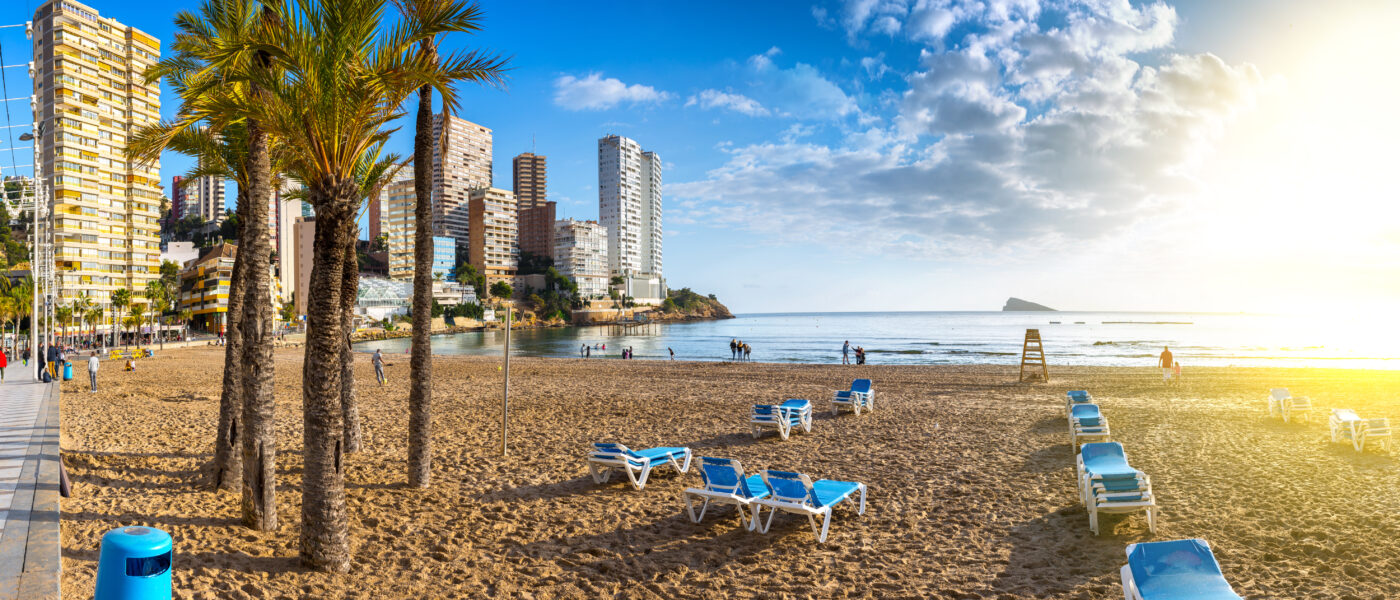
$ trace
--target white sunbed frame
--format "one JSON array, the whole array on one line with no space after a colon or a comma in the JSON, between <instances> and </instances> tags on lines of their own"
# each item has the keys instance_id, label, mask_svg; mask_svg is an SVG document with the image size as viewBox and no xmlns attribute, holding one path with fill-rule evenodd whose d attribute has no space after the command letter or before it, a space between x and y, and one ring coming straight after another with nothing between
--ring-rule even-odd
<instances>
[{"instance_id":1,"label":"white sunbed frame","mask_svg":"<svg viewBox=\"0 0 1400 600\"><path fill-rule=\"evenodd\" d=\"M1150 532L1155 534L1155 523L1158 509L1151 488L1150 477L1138 471L1139 489L1129 490L1109 492L1103 486L1101 482L1091 482L1092 501L1085 503L1089 513L1090 529L1096 535L1100 535L1100 514L1129 514L1145 510ZM1114 501L1113 498L1124 498L1131 496L1140 496L1140 499L1133 501Z\"/></svg>"},{"instance_id":2,"label":"white sunbed frame","mask_svg":"<svg viewBox=\"0 0 1400 600\"><path fill-rule=\"evenodd\" d=\"M717 489L694 488L686 488L682 493L683 500L692 522L700 524L710 503L732 505L736 507L743 529L751 531L757 526L756 513L751 517L750 512L752 504L761 498L746 498L739 495L738 490L742 483L737 483L733 486L710 485ZM741 482L747 477L738 461L733 461ZM692 496L702 500L702 505L698 515L692 503Z\"/></svg>"},{"instance_id":3,"label":"white sunbed frame","mask_svg":"<svg viewBox=\"0 0 1400 600\"><path fill-rule=\"evenodd\" d=\"M849 390L837 390L833 395L831 403L831 411L832 415L837 415L841 406L853 411L856 416L860 415L862 410L873 411L874 390L872 386L871 392L857 392ZM849 394L849 399L841 398L842 393Z\"/></svg>"},{"instance_id":4,"label":"white sunbed frame","mask_svg":"<svg viewBox=\"0 0 1400 600\"><path fill-rule=\"evenodd\" d=\"M1311 422L1312 406L1311 399L1305 396L1295 397L1285 388L1275 388L1270 390L1268 401L1270 416L1280 416L1285 423L1300 419Z\"/></svg>"},{"instance_id":5,"label":"white sunbed frame","mask_svg":"<svg viewBox=\"0 0 1400 600\"><path fill-rule=\"evenodd\" d=\"M818 508L809 504L807 498L799 499L779 498L769 485L770 497L753 502L753 528L763 535L769 531L774 517L778 511L807 516L818 543L824 543L827 539L834 505L829 505ZM863 515L866 507L867 486L863 483L853 482L857 484L860 497L859 502L858 515ZM802 481L810 493L812 482L807 475L801 474ZM767 507L771 510L767 521L760 520L763 507ZM817 523L819 516L822 521L820 528Z\"/></svg>"},{"instance_id":6,"label":"white sunbed frame","mask_svg":"<svg viewBox=\"0 0 1400 600\"><path fill-rule=\"evenodd\" d=\"M752 437L756 439L762 435L764 429L775 429L783 441L789 440L793 427L788 418L790 413L795 412L799 413L799 423L797 427L807 434L811 432L813 417L813 410L810 400L806 407L801 409L790 407L785 407L780 404L758 406L770 406L774 411L772 416L759 414L756 409L751 412L750 428Z\"/></svg>"},{"instance_id":7,"label":"white sunbed frame","mask_svg":"<svg viewBox=\"0 0 1400 600\"><path fill-rule=\"evenodd\" d=\"M1363 453L1367 444L1383 444L1389 450L1392 433L1388 419L1384 418L1365 419L1360 417L1353 411L1349 409L1334 409L1329 417L1329 429L1333 444L1342 441L1349 442L1356 451Z\"/></svg>"},{"instance_id":8,"label":"white sunbed frame","mask_svg":"<svg viewBox=\"0 0 1400 600\"><path fill-rule=\"evenodd\" d=\"M1076 402L1073 397L1068 395L1068 392L1066 395L1066 415L1069 415L1075 405L1096 404L1094 399L1091 394L1085 402Z\"/></svg>"},{"instance_id":9,"label":"white sunbed frame","mask_svg":"<svg viewBox=\"0 0 1400 600\"><path fill-rule=\"evenodd\" d=\"M639 491L644 488L651 472L656 466L668 464L679 473L684 474L688 471L694 452L688 447L684 449L684 461L678 463L674 455L667 457L664 463L654 463L652 459L632 457L625 454L629 449L621 444L616 444L621 451L609 457L597 456L604 451L595 447L589 452L588 465L593 481L598 484L607 483L616 469L625 472L632 486Z\"/></svg>"},{"instance_id":10,"label":"white sunbed frame","mask_svg":"<svg viewBox=\"0 0 1400 600\"><path fill-rule=\"evenodd\" d=\"M1069 427L1069 434L1073 450L1077 453L1079 445L1089 442L1104 442L1111 441L1111 433L1108 422L1107 417L1102 414L1102 409L1100 409L1100 425L1094 426L1081 426L1078 421L1072 415L1068 417Z\"/></svg>"}]
</instances>

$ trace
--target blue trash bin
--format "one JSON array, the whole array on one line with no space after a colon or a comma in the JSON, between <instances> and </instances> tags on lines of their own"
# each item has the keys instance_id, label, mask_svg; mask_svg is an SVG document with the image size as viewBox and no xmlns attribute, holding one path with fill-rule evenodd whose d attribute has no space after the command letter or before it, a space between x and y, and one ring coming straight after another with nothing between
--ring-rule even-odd
<instances>
[{"instance_id":1,"label":"blue trash bin","mask_svg":"<svg viewBox=\"0 0 1400 600\"><path fill-rule=\"evenodd\" d=\"M141 526L115 528L103 535L101 545L94 600L167 600L172 598L172 577L171 573L172 539L170 535L158 529Z\"/></svg>"},{"instance_id":2,"label":"blue trash bin","mask_svg":"<svg viewBox=\"0 0 1400 600\"><path fill-rule=\"evenodd\" d=\"M73 377L72 370L72 366L71 362L64 362L63 379L65 381L70 381Z\"/></svg>"}]
</instances>

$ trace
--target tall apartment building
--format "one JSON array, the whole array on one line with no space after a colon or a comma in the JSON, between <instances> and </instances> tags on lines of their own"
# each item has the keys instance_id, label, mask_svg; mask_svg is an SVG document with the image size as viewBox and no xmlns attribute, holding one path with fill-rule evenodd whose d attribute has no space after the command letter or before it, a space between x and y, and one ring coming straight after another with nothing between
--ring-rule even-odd
<instances>
[{"instance_id":1,"label":"tall apartment building","mask_svg":"<svg viewBox=\"0 0 1400 600\"><path fill-rule=\"evenodd\" d=\"M571 218L554 221L553 248L554 266L560 274L573 279L578 286L579 296L583 298L606 297L609 279L607 245L607 230L595 221L578 221Z\"/></svg>"},{"instance_id":2,"label":"tall apartment building","mask_svg":"<svg viewBox=\"0 0 1400 600\"><path fill-rule=\"evenodd\" d=\"M467 247L470 227L468 203L471 190L492 187L492 130L460 118L439 113L434 117L433 132L436 143L434 148L432 194L434 235L454 238L459 247Z\"/></svg>"},{"instance_id":3,"label":"tall apartment building","mask_svg":"<svg viewBox=\"0 0 1400 600\"><path fill-rule=\"evenodd\" d=\"M159 212L161 197L158 163L144 165L126 161L124 153L131 130L159 121L159 86L144 84L144 72L159 60L159 42L147 34L100 15L92 8L72 0L51 0L38 6L27 32L33 43L33 109L35 123L44 126L42 138L34 143L39 149L38 175L52 183L50 197L54 214L56 275L60 302L70 302L84 295L98 305L108 306L113 289L126 288L134 291L133 301L143 305L146 283L159 277Z\"/></svg>"},{"instance_id":4,"label":"tall apartment building","mask_svg":"<svg viewBox=\"0 0 1400 600\"><path fill-rule=\"evenodd\" d=\"M626 275L643 273L660 277L662 273L662 221L661 160L656 153L643 151L636 141L620 136L610 135L599 140L599 222L607 229L609 270L611 274Z\"/></svg>"},{"instance_id":5,"label":"tall apartment building","mask_svg":"<svg viewBox=\"0 0 1400 600\"><path fill-rule=\"evenodd\" d=\"M499 280L511 280L516 273L519 258L516 201L513 192L492 188L480 188L470 192L469 207L470 230L469 237L469 262L486 277L488 286Z\"/></svg>"},{"instance_id":6,"label":"tall apartment building","mask_svg":"<svg viewBox=\"0 0 1400 600\"><path fill-rule=\"evenodd\" d=\"M186 186L185 210L187 214L200 216L206 224L221 224L226 219L225 192L227 180L223 178L207 177L201 177Z\"/></svg>"},{"instance_id":7,"label":"tall apartment building","mask_svg":"<svg viewBox=\"0 0 1400 600\"><path fill-rule=\"evenodd\" d=\"M415 234L415 213L416 197L414 187L414 170L411 163L405 165L394 179L382 189L378 200L381 205L379 222L377 227L381 233L385 235L388 257L388 274L391 279L411 279L413 274ZM376 227L371 219L371 231Z\"/></svg>"},{"instance_id":8,"label":"tall apartment building","mask_svg":"<svg viewBox=\"0 0 1400 600\"><path fill-rule=\"evenodd\" d=\"M172 177L170 192L169 196L171 200L170 208L172 220L177 221L184 218L187 198L185 191L181 185L182 176L177 175Z\"/></svg>"},{"instance_id":9,"label":"tall apartment building","mask_svg":"<svg viewBox=\"0 0 1400 600\"><path fill-rule=\"evenodd\" d=\"M296 255L294 229L296 220L302 216L301 210L302 200L287 197L298 188L295 183L287 182L275 189L271 199L274 208L270 212L270 218L275 219L275 227L272 232L274 245L277 255L276 268L275 272L279 283L280 301L285 303L294 300L296 288L295 265Z\"/></svg>"},{"instance_id":10,"label":"tall apartment building","mask_svg":"<svg viewBox=\"0 0 1400 600\"><path fill-rule=\"evenodd\" d=\"M519 241L520 252L545 257L552 257L556 203L546 199L547 181L546 156L524 153L513 158L513 184L517 202Z\"/></svg>"}]
</instances>

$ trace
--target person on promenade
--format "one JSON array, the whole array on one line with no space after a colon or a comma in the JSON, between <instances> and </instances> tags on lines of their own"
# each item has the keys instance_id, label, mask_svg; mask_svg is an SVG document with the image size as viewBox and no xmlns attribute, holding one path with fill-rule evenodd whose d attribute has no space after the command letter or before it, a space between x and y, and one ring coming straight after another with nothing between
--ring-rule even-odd
<instances>
[{"instance_id":1,"label":"person on promenade","mask_svg":"<svg viewBox=\"0 0 1400 600\"><path fill-rule=\"evenodd\" d=\"M30 358L31 354L29 347L25 347L23 351L22 356L24 366L27 366L28 362Z\"/></svg>"},{"instance_id":2,"label":"person on promenade","mask_svg":"<svg viewBox=\"0 0 1400 600\"><path fill-rule=\"evenodd\" d=\"M88 361L88 370L90 378L90 393L95 393L97 390L97 374L99 370L100 362L96 351L92 352Z\"/></svg>"},{"instance_id":3,"label":"person on promenade","mask_svg":"<svg viewBox=\"0 0 1400 600\"><path fill-rule=\"evenodd\" d=\"M842 352L842 364L849 365L850 363L849 355L850 351L850 344L848 340L843 343Z\"/></svg>"},{"instance_id":4,"label":"person on promenade","mask_svg":"<svg viewBox=\"0 0 1400 600\"><path fill-rule=\"evenodd\" d=\"M4 379L4 369L7 365L8 361L8 357L2 348L0 348L0 383L3 383Z\"/></svg>"},{"instance_id":5,"label":"person on promenade","mask_svg":"<svg viewBox=\"0 0 1400 600\"><path fill-rule=\"evenodd\" d=\"M1171 383L1173 372L1174 360L1173 356L1168 347L1164 346L1164 350L1159 357L1159 366L1162 370L1164 386Z\"/></svg>"},{"instance_id":6,"label":"person on promenade","mask_svg":"<svg viewBox=\"0 0 1400 600\"><path fill-rule=\"evenodd\" d=\"M372 357L372 362L378 383L382 386L386 383L386 378L384 374L384 368L382 352L380 349L376 349Z\"/></svg>"},{"instance_id":7,"label":"person on promenade","mask_svg":"<svg viewBox=\"0 0 1400 600\"><path fill-rule=\"evenodd\" d=\"M60 352L57 346L52 345L48 345L45 350L45 355L47 364L48 372L51 378L58 378L59 368Z\"/></svg>"}]
</instances>

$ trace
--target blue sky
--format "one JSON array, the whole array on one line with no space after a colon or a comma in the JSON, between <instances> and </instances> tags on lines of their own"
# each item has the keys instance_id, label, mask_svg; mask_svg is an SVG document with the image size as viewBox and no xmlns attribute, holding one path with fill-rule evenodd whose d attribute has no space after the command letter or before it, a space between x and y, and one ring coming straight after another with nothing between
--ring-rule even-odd
<instances>
[{"instance_id":1,"label":"blue sky","mask_svg":"<svg viewBox=\"0 0 1400 600\"><path fill-rule=\"evenodd\" d=\"M448 42L513 56L506 89L464 89L460 115L494 130L496 187L510 188L510 157L531 149L549 157L549 192L564 217L597 218L596 139L611 132L632 137L664 159L667 283L715 293L737 311L995 309L1012 294L1065 309L1275 311L1309 310L1359 298L1383 304L1400 298L1390 257L1400 257L1400 230L1375 224L1387 215L1373 171L1327 157L1362 151L1349 142L1378 133L1374 124L1350 118L1317 90L1346 89L1362 99L1391 92L1390 76L1359 64L1386 55L1366 25L1396 15L1395 4L1358 2L1326 7L1306 2L1129 2L1117 0L851 0L827 2L667 3L527 3L486 1L486 31ZM98 11L169 40L171 16L193 2L93 2ZM1303 211L1332 180L1351 181L1344 219L1319 221ZM6 65L28 60L28 45L18 29L0 30ZM25 21L37 1L9 3L0 24ZM28 94L22 69L6 69L11 96ZM188 168L189 160L171 154L163 162L164 180ZM1279 148L1316 148L1335 143L1325 158ZM392 149L409 155L408 120ZM1278 235L1311 240L1265 250ZM177 109L166 93L164 113ZM1336 53L1339 64L1318 63Z\"/></svg>"}]
</instances>

